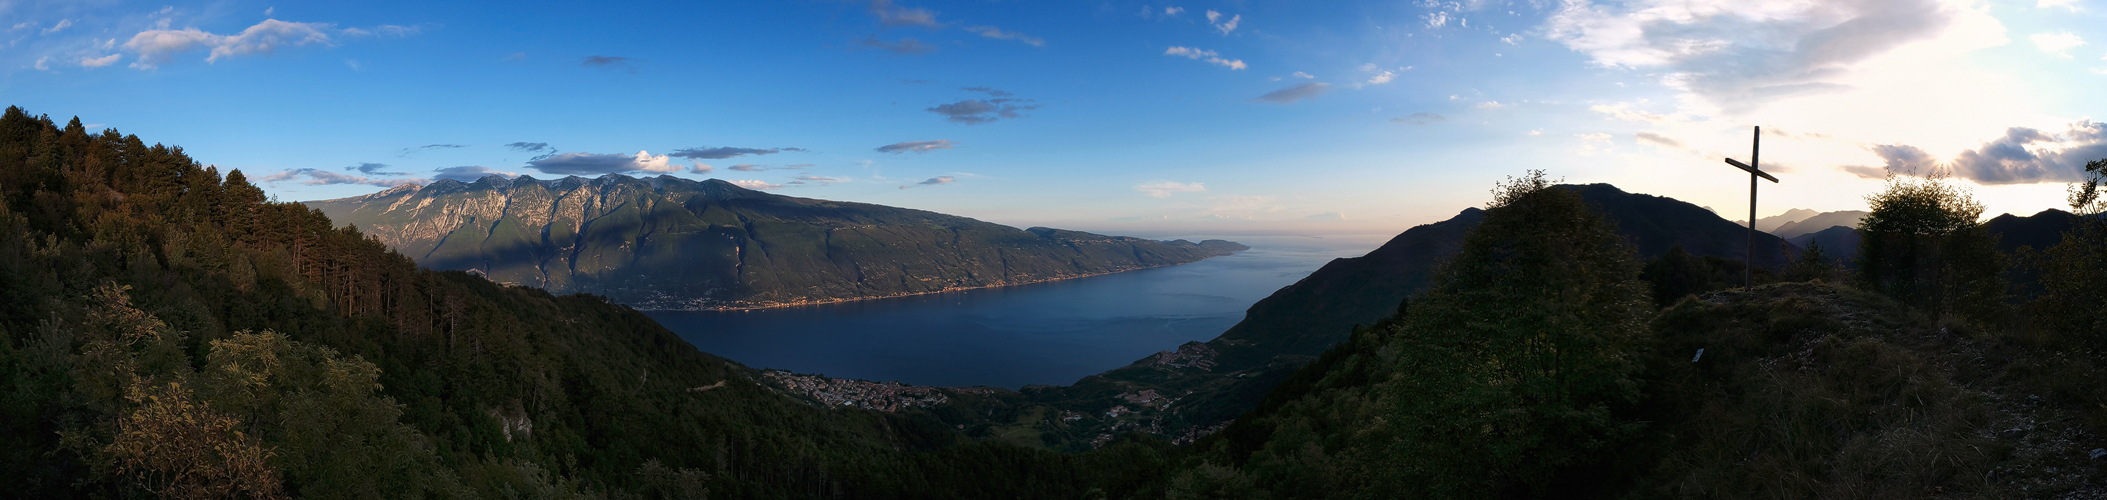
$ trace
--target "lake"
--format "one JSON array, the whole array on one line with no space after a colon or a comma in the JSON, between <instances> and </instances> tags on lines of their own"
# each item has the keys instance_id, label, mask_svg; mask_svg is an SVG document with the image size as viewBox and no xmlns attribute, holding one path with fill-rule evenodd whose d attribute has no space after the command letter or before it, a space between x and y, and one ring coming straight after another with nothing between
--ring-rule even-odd
<instances>
[{"instance_id":1,"label":"lake","mask_svg":"<svg viewBox=\"0 0 2107 500\"><path fill-rule=\"evenodd\" d=\"M1190 341L1210 340L1241 320L1249 305L1304 277L1334 258L1360 256L1389 239L1387 235L1218 237L1251 246L1250 250L1194 263L1055 282L813 306L748 311L647 311L648 315L700 349L751 366L838 377L938 386L990 386L1014 389L1030 384L1065 385Z\"/></svg>"}]
</instances>

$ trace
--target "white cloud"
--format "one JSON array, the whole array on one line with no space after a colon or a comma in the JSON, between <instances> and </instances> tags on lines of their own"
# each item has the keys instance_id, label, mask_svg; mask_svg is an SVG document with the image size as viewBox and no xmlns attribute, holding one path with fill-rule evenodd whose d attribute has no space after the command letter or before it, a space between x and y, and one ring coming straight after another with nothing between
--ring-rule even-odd
<instances>
[{"instance_id":1,"label":"white cloud","mask_svg":"<svg viewBox=\"0 0 2107 500\"><path fill-rule=\"evenodd\" d=\"M48 61L50 56L43 56L36 60L33 65L36 70L45 71L49 71Z\"/></svg>"},{"instance_id":2,"label":"white cloud","mask_svg":"<svg viewBox=\"0 0 2107 500\"><path fill-rule=\"evenodd\" d=\"M1291 76L1307 79L1313 79L1315 76L1304 72L1298 71L1291 74Z\"/></svg>"},{"instance_id":3,"label":"white cloud","mask_svg":"<svg viewBox=\"0 0 2107 500\"><path fill-rule=\"evenodd\" d=\"M192 28L180 30L157 29L140 32L122 45L139 55L131 67L148 70L170 60L174 55L200 48L209 48L208 64L226 57L260 54L270 54L280 47L314 44L330 45L332 41L325 32L332 26L326 23L297 23L268 19L233 35L219 35Z\"/></svg>"},{"instance_id":4,"label":"white cloud","mask_svg":"<svg viewBox=\"0 0 2107 500\"><path fill-rule=\"evenodd\" d=\"M307 179L299 183L306 185L332 185L345 184L366 185L382 187L392 187L415 184L419 185L428 183L430 179L412 178L379 179L369 177L348 175L315 168L303 168L266 175L257 179L258 182L275 183L298 179L304 175Z\"/></svg>"},{"instance_id":5,"label":"white cloud","mask_svg":"<svg viewBox=\"0 0 2107 500\"><path fill-rule=\"evenodd\" d=\"M2066 52L2070 49L2087 44L2080 36L2067 32L2060 33L2046 33L2036 34L2029 37L2033 43L2043 51L2066 58L2072 57Z\"/></svg>"},{"instance_id":6,"label":"white cloud","mask_svg":"<svg viewBox=\"0 0 2107 500\"><path fill-rule=\"evenodd\" d=\"M1847 80L1868 61L1909 44L1929 40L1975 22L1974 18L1988 16L1966 0L1864 0L1844 3L1809 0L1770 2L1688 2L1677 0L1641 0L1613 6L1570 0L1546 21L1545 35L1589 56L1599 66L1659 71L1663 84L1692 94L1719 108L1741 110L1786 97L1849 90Z\"/></svg>"},{"instance_id":7,"label":"white cloud","mask_svg":"<svg viewBox=\"0 0 2107 500\"><path fill-rule=\"evenodd\" d=\"M2080 10L2076 0L2039 0L2037 4L2037 8L2047 9L2053 7L2063 7L2070 11L2075 12Z\"/></svg>"},{"instance_id":8,"label":"white cloud","mask_svg":"<svg viewBox=\"0 0 2107 500\"><path fill-rule=\"evenodd\" d=\"M1499 38L1501 41L1511 45L1517 45L1523 38L1522 34L1516 33Z\"/></svg>"},{"instance_id":9,"label":"white cloud","mask_svg":"<svg viewBox=\"0 0 2107 500\"><path fill-rule=\"evenodd\" d=\"M1393 79L1395 73L1386 70L1379 74L1375 75L1365 82L1366 84L1373 85L1378 85L1388 83Z\"/></svg>"},{"instance_id":10,"label":"white cloud","mask_svg":"<svg viewBox=\"0 0 2107 500\"><path fill-rule=\"evenodd\" d=\"M1482 102L1474 106L1475 108L1482 109L1497 109L1510 106L1512 104L1503 104L1496 101L1485 101L1487 102Z\"/></svg>"},{"instance_id":11,"label":"white cloud","mask_svg":"<svg viewBox=\"0 0 2107 500\"><path fill-rule=\"evenodd\" d=\"M772 190L784 187L779 184L774 184L758 180L729 180L728 182L739 187L756 190Z\"/></svg>"},{"instance_id":12,"label":"white cloud","mask_svg":"<svg viewBox=\"0 0 2107 500\"><path fill-rule=\"evenodd\" d=\"M40 33L47 35L55 33L73 25L73 22L69 19L62 19L62 20L50 28L44 30Z\"/></svg>"},{"instance_id":13,"label":"white cloud","mask_svg":"<svg viewBox=\"0 0 2107 500\"><path fill-rule=\"evenodd\" d=\"M1445 26L1450 19L1447 12L1437 12L1425 15L1426 25L1431 28L1439 28Z\"/></svg>"},{"instance_id":14,"label":"white cloud","mask_svg":"<svg viewBox=\"0 0 2107 500\"><path fill-rule=\"evenodd\" d=\"M1168 16L1175 16L1182 13L1186 10L1181 7L1168 7L1163 10L1163 15Z\"/></svg>"},{"instance_id":15,"label":"white cloud","mask_svg":"<svg viewBox=\"0 0 2107 500\"><path fill-rule=\"evenodd\" d=\"M644 150L632 156L617 154L566 153L527 162L528 166L552 175L586 175L637 172L652 172L669 173L683 170L682 166L671 163L669 155L652 155Z\"/></svg>"},{"instance_id":16,"label":"white cloud","mask_svg":"<svg viewBox=\"0 0 2107 500\"><path fill-rule=\"evenodd\" d=\"M121 54L111 54L101 57L82 57L79 62L81 66L89 68L97 68L107 66L115 62L120 59Z\"/></svg>"},{"instance_id":17,"label":"white cloud","mask_svg":"<svg viewBox=\"0 0 2107 500\"><path fill-rule=\"evenodd\" d=\"M1133 186L1135 190L1145 193L1149 196L1157 198L1167 198L1176 193L1197 192L1202 192L1206 190L1203 184L1198 182L1188 183L1182 183L1164 180L1166 181L1155 181Z\"/></svg>"},{"instance_id":18,"label":"white cloud","mask_svg":"<svg viewBox=\"0 0 2107 500\"><path fill-rule=\"evenodd\" d=\"M1164 55L1180 56L1196 60L1203 60L1210 63L1226 67L1233 70L1242 70L1248 68L1242 60L1232 60L1220 57L1218 53L1211 51L1179 46L1172 46L1165 51Z\"/></svg>"},{"instance_id":19,"label":"white cloud","mask_svg":"<svg viewBox=\"0 0 2107 500\"><path fill-rule=\"evenodd\" d=\"M322 30L329 28L329 24L313 23L296 23L273 20L267 20L244 30L241 34L221 37L207 58L208 63L214 62L223 57L257 54L269 54L281 46L300 46L312 43L330 44L330 39Z\"/></svg>"},{"instance_id":20,"label":"white cloud","mask_svg":"<svg viewBox=\"0 0 2107 500\"><path fill-rule=\"evenodd\" d=\"M1206 15L1210 24L1225 36L1229 34L1237 28L1240 22L1241 18L1240 14L1232 17L1228 21L1217 22L1223 15L1217 11L1207 10Z\"/></svg>"}]
</instances>

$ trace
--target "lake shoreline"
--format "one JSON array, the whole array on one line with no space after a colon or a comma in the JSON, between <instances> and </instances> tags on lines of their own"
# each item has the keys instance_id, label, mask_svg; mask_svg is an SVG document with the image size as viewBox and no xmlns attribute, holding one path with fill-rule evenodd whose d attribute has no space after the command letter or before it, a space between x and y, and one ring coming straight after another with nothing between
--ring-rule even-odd
<instances>
[{"instance_id":1,"label":"lake shoreline","mask_svg":"<svg viewBox=\"0 0 2107 500\"><path fill-rule=\"evenodd\" d=\"M1118 274L1135 271L1180 266L1237 254L1243 251L1238 251L1187 262L1129 268L1097 273L1056 277L1035 280L966 287L949 287L939 290L871 296L791 302L772 302L750 305L678 308L658 308L632 307L638 311L653 312L696 312L709 311L720 312L776 310L913 297L958 292L1027 286Z\"/></svg>"}]
</instances>

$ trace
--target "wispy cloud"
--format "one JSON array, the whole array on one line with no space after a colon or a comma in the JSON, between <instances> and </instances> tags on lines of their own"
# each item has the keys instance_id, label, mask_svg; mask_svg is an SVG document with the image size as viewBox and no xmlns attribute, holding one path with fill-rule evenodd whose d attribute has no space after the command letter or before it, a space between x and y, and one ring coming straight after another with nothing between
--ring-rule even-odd
<instances>
[{"instance_id":1,"label":"wispy cloud","mask_svg":"<svg viewBox=\"0 0 2107 500\"><path fill-rule=\"evenodd\" d=\"M430 180L419 178L383 179L347 175L314 168L305 168L275 173L261 177L258 181L266 183L277 183L305 178L300 184L307 185L333 185L348 184L390 187L411 184L425 184Z\"/></svg>"},{"instance_id":2,"label":"wispy cloud","mask_svg":"<svg viewBox=\"0 0 2107 500\"><path fill-rule=\"evenodd\" d=\"M793 181L786 184L794 184L798 185L815 184L825 185L838 182L844 182L848 180L844 178L821 176L812 176L808 175L796 177Z\"/></svg>"},{"instance_id":3,"label":"wispy cloud","mask_svg":"<svg viewBox=\"0 0 2107 500\"><path fill-rule=\"evenodd\" d=\"M1210 63L1226 67L1233 70L1242 70L1248 67L1242 60L1232 60L1221 57L1217 52L1180 46L1172 46L1165 51L1164 55L1178 56L1196 60L1203 60Z\"/></svg>"},{"instance_id":4,"label":"wispy cloud","mask_svg":"<svg viewBox=\"0 0 2107 500\"><path fill-rule=\"evenodd\" d=\"M233 35L219 35L192 28L180 30L157 29L139 32L122 46L138 55L131 67L150 70L172 59L175 55L201 48L209 48L209 54L205 62L213 63L223 58L260 54L267 55L282 47L314 44L331 45L333 41L327 33L333 25L326 23L297 23L268 19Z\"/></svg>"},{"instance_id":5,"label":"wispy cloud","mask_svg":"<svg viewBox=\"0 0 2107 500\"><path fill-rule=\"evenodd\" d=\"M727 182L740 187L756 190L769 190L780 189L784 185L770 183L758 180L728 180Z\"/></svg>"},{"instance_id":6,"label":"wispy cloud","mask_svg":"<svg viewBox=\"0 0 2107 500\"><path fill-rule=\"evenodd\" d=\"M1634 2L1615 4L1568 2L1548 19L1543 31L1548 38L1587 55L1599 66L1662 72L1661 82L1672 88L1689 91L1715 106L1730 110L1749 109L1780 98L1848 90L1846 79L1857 65L1909 43L1935 38L1972 9L1948 7L1934 0L1868 0L1853 2L1815 2L1791 4L1756 2Z\"/></svg>"},{"instance_id":7,"label":"wispy cloud","mask_svg":"<svg viewBox=\"0 0 2107 500\"><path fill-rule=\"evenodd\" d=\"M108 66L116 62L121 58L121 54L109 54L101 57L83 56L78 63L83 67L90 68L96 68Z\"/></svg>"},{"instance_id":8,"label":"wispy cloud","mask_svg":"<svg viewBox=\"0 0 2107 500\"><path fill-rule=\"evenodd\" d=\"M952 149L958 144L949 140L930 140L928 141L912 141L889 144L875 148L875 151L883 153L892 153L896 154L905 152L924 153L931 151L943 149Z\"/></svg>"},{"instance_id":9,"label":"wispy cloud","mask_svg":"<svg viewBox=\"0 0 2107 500\"><path fill-rule=\"evenodd\" d=\"M758 156L778 153L786 151L799 152L805 152L805 149L792 147L788 148L752 148L730 147L698 147L696 148L683 148L669 153L670 156L694 159L725 159L750 155Z\"/></svg>"},{"instance_id":10,"label":"wispy cloud","mask_svg":"<svg viewBox=\"0 0 2107 500\"><path fill-rule=\"evenodd\" d=\"M714 166L697 162L695 162L689 171L690 173L699 174L709 174L716 170Z\"/></svg>"},{"instance_id":11,"label":"wispy cloud","mask_svg":"<svg viewBox=\"0 0 2107 500\"><path fill-rule=\"evenodd\" d=\"M1408 123L1416 125L1423 125L1446 120L1442 115L1424 112L1417 112L1410 115L1391 119L1392 123Z\"/></svg>"},{"instance_id":12,"label":"wispy cloud","mask_svg":"<svg viewBox=\"0 0 2107 500\"><path fill-rule=\"evenodd\" d=\"M1668 119L1666 115L1632 109L1631 103L1619 103L1612 105L1592 105L1589 110L1608 115L1617 119L1631 121L1659 123Z\"/></svg>"},{"instance_id":13,"label":"wispy cloud","mask_svg":"<svg viewBox=\"0 0 2107 500\"><path fill-rule=\"evenodd\" d=\"M984 37L1002 40L1013 40L1037 47L1045 47L1045 41L1041 38L1028 36L1014 31L1005 31L992 26L972 26L964 29L979 34Z\"/></svg>"},{"instance_id":14,"label":"wispy cloud","mask_svg":"<svg viewBox=\"0 0 2107 500\"><path fill-rule=\"evenodd\" d=\"M894 6L890 0L873 0L869 8L870 12L877 17L880 23L887 26L917 26L931 28L937 28L941 26L937 21L935 12L921 8L910 8Z\"/></svg>"},{"instance_id":15,"label":"wispy cloud","mask_svg":"<svg viewBox=\"0 0 2107 500\"><path fill-rule=\"evenodd\" d=\"M1196 182L1190 183L1182 183L1164 180L1165 181L1153 181L1134 186L1134 189L1155 198L1167 198L1177 193L1200 192L1207 191L1203 183Z\"/></svg>"},{"instance_id":16,"label":"wispy cloud","mask_svg":"<svg viewBox=\"0 0 2107 500\"><path fill-rule=\"evenodd\" d=\"M1240 14L1232 17L1225 21L1220 21L1223 14L1213 10L1207 10L1205 13L1208 20L1211 25L1225 36L1236 30L1241 20Z\"/></svg>"},{"instance_id":17,"label":"wispy cloud","mask_svg":"<svg viewBox=\"0 0 2107 500\"><path fill-rule=\"evenodd\" d=\"M1322 82L1307 82L1276 90L1254 98L1251 100L1278 103L1290 103L1319 96L1330 89L1330 85Z\"/></svg>"},{"instance_id":18,"label":"wispy cloud","mask_svg":"<svg viewBox=\"0 0 2107 500\"><path fill-rule=\"evenodd\" d=\"M552 150L549 144L544 142L514 142L505 144L504 147L517 151L526 152L541 152L547 150Z\"/></svg>"},{"instance_id":19,"label":"wispy cloud","mask_svg":"<svg viewBox=\"0 0 2107 500\"><path fill-rule=\"evenodd\" d=\"M518 177L518 173L498 171L482 166L458 166L439 169L434 172L433 180L453 180L463 182L473 182L485 177L494 175L509 179Z\"/></svg>"},{"instance_id":20,"label":"wispy cloud","mask_svg":"<svg viewBox=\"0 0 2107 500\"><path fill-rule=\"evenodd\" d=\"M906 38L896 41L881 40L874 35L868 35L855 42L855 46L879 49L898 54L916 54L932 52L936 51L936 47L919 41L913 38Z\"/></svg>"},{"instance_id":21,"label":"wispy cloud","mask_svg":"<svg viewBox=\"0 0 2107 500\"><path fill-rule=\"evenodd\" d=\"M611 154L569 153L556 155L549 158L527 162L527 166L552 175L591 175L634 172L677 172L683 170L683 166L672 164L668 155L652 155L644 150L634 155Z\"/></svg>"},{"instance_id":22,"label":"wispy cloud","mask_svg":"<svg viewBox=\"0 0 2107 500\"><path fill-rule=\"evenodd\" d=\"M581 59L580 67L596 68L619 69L633 74L638 70L634 64L642 60L620 56L612 56L592 55Z\"/></svg>"},{"instance_id":23,"label":"wispy cloud","mask_svg":"<svg viewBox=\"0 0 2107 500\"><path fill-rule=\"evenodd\" d=\"M961 90L977 92L984 92L990 95L990 99L969 99L927 108L926 111L945 116L948 121L969 124L979 124L991 122L1006 118L1019 118L1023 116L1020 112L1038 109L1040 105L1032 104L1035 100L1016 98L1012 93L988 87L965 87Z\"/></svg>"},{"instance_id":24,"label":"wispy cloud","mask_svg":"<svg viewBox=\"0 0 2107 500\"><path fill-rule=\"evenodd\" d=\"M1653 132L1639 132L1634 134L1634 138L1637 142L1644 143L1650 143L1673 149L1682 149L1686 146L1681 141Z\"/></svg>"},{"instance_id":25,"label":"wispy cloud","mask_svg":"<svg viewBox=\"0 0 2107 500\"><path fill-rule=\"evenodd\" d=\"M951 176L938 176L910 185L901 185L898 189L908 189L919 186L930 186L947 184L955 182L955 178Z\"/></svg>"},{"instance_id":26,"label":"wispy cloud","mask_svg":"<svg viewBox=\"0 0 2107 500\"><path fill-rule=\"evenodd\" d=\"M50 28L43 30L40 34L49 35L65 29L73 25L73 21L70 19L63 19Z\"/></svg>"},{"instance_id":27,"label":"wispy cloud","mask_svg":"<svg viewBox=\"0 0 2107 500\"><path fill-rule=\"evenodd\" d=\"M435 149L455 149L468 147L466 145L454 144L431 144L422 146L406 148L398 152L398 157L405 157Z\"/></svg>"},{"instance_id":28,"label":"wispy cloud","mask_svg":"<svg viewBox=\"0 0 2107 500\"><path fill-rule=\"evenodd\" d=\"M345 171L355 171L363 174L372 175L385 175L392 176L409 175L405 172L397 172L383 171L390 165L379 163L372 163L368 162L349 167L345 167Z\"/></svg>"}]
</instances>

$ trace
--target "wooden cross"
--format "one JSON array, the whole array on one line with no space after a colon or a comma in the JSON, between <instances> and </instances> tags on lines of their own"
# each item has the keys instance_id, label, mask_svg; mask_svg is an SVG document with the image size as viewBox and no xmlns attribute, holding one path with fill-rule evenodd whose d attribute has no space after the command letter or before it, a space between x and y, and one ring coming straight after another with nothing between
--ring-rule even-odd
<instances>
[{"instance_id":1,"label":"wooden cross","mask_svg":"<svg viewBox=\"0 0 2107 500\"><path fill-rule=\"evenodd\" d=\"M1756 230L1754 226L1756 222L1757 182L1758 177L1769 180L1774 183L1779 183L1778 179L1767 173L1760 170L1757 165L1760 153L1760 126L1756 126L1755 131L1751 159L1747 165L1730 158L1725 158L1725 163L1751 173L1750 215L1748 219L1749 235L1747 249L1747 258L1744 269L1744 277L1745 291L1752 290L1753 285L1752 276L1752 270L1755 264L1754 243L1756 236Z\"/></svg>"}]
</instances>

